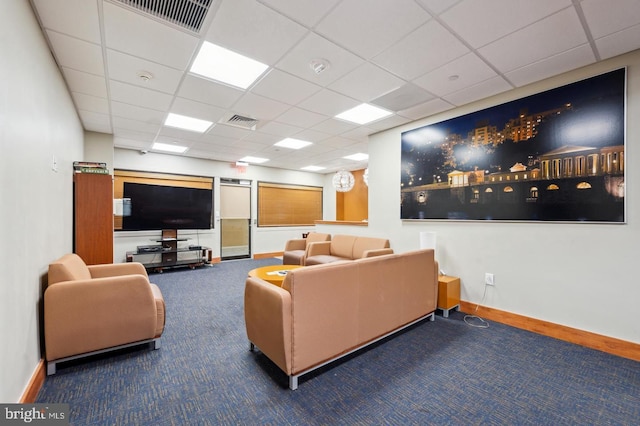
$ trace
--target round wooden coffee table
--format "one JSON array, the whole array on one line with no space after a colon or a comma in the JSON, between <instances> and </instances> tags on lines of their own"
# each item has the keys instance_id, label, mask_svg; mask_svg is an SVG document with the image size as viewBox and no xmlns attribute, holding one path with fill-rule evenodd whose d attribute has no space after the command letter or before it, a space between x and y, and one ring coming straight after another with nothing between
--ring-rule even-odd
<instances>
[{"instance_id":1,"label":"round wooden coffee table","mask_svg":"<svg viewBox=\"0 0 640 426\"><path fill-rule=\"evenodd\" d=\"M266 281L278 286L282 286L283 281L288 271L303 267L300 265L271 265L253 269L247 274L251 277L259 278Z\"/></svg>"}]
</instances>

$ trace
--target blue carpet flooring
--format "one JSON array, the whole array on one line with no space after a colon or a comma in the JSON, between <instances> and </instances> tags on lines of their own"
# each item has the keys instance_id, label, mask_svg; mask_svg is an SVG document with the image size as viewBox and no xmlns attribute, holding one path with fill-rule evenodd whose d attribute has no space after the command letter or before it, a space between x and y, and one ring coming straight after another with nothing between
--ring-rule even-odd
<instances>
[{"instance_id":1,"label":"blue carpet flooring","mask_svg":"<svg viewBox=\"0 0 640 426\"><path fill-rule=\"evenodd\" d=\"M289 391L287 377L262 354L249 352L243 320L243 292L246 273L255 267L279 263L277 259L226 261L198 270L177 270L151 275L151 280L161 287L167 306L167 321L161 349L156 351L140 347L60 365L57 375L47 378L35 402L70 403L70 420L73 425L494 425L631 425L640 423L640 363L607 354L495 323L486 329L469 327L463 320L463 314L455 312L448 318L437 315L435 322L424 321L402 333L301 378L299 390Z\"/></svg>"}]
</instances>

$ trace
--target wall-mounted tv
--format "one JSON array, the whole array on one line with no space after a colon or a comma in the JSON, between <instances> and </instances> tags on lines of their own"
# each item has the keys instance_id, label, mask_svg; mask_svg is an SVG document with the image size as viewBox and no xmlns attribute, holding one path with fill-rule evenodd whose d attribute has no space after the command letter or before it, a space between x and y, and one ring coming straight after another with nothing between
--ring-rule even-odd
<instances>
[{"instance_id":1,"label":"wall-mounted tv","mask_svg":"<svg viewBox=\"0 0 640 426\"><path fill-rule=\"evenodd\" d=\"M139 230L186 229L211 229L213 201L213 191L208 189L191 188L124 182L123 197L130 205L130 214L128 207L123 219L122 230L134 231Z\"/></svg>"}]
</instances>

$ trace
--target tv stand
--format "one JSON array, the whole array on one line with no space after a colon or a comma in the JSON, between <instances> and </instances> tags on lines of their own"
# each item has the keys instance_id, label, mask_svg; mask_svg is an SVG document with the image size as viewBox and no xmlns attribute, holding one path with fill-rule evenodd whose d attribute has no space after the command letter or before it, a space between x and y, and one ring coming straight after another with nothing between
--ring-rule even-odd
<instances>
[{"instance_id":1,"label":"tv stand","mask_svg":"<svg viewBox=\"0 0 640 426\"><path fill-rule=\"evenodd\" d=\"M143 250L131 251L126 253L126 262L139 262L143 264L147 270L161 273L164 269L178 267L184 267L188 266L192 269L210 263L211 257L211 249L207 247L199 246L178 247L178 243L189 240L185 238L178 238L177 234L177 230L163 230L161 239L155 241L161 245L161 249L156 251Z\"/></svg>"}]
</instances>

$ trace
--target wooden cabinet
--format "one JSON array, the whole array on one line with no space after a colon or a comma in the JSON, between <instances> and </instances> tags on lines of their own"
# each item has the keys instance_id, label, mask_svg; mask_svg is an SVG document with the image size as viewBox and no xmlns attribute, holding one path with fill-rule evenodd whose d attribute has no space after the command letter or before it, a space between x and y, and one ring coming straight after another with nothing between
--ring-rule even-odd
<instances>
[{"instance_id":1,"label":"wooden cabinet","mask_svg":"<svg viewBox=\"0 0 640 426\"><path fill-rule=\"evenodd\" d=\"M74 251L89 265L109 263L113 263L113 183L112 176L108 174L74 173Z\"/></svg>"},{"instance_id":2,"label":"wooden cabinet","mask_svg":"<svg viewBox=\"0 0 640 426\"><path fill-rule=\"evenodd\" d=\"M438 299L437 308L442 309L444 317L448 317L450 310L454 309L459 310L460 300L460 278L446 275L440 275L438 278Z\"/></svg>"}]
</instances>

